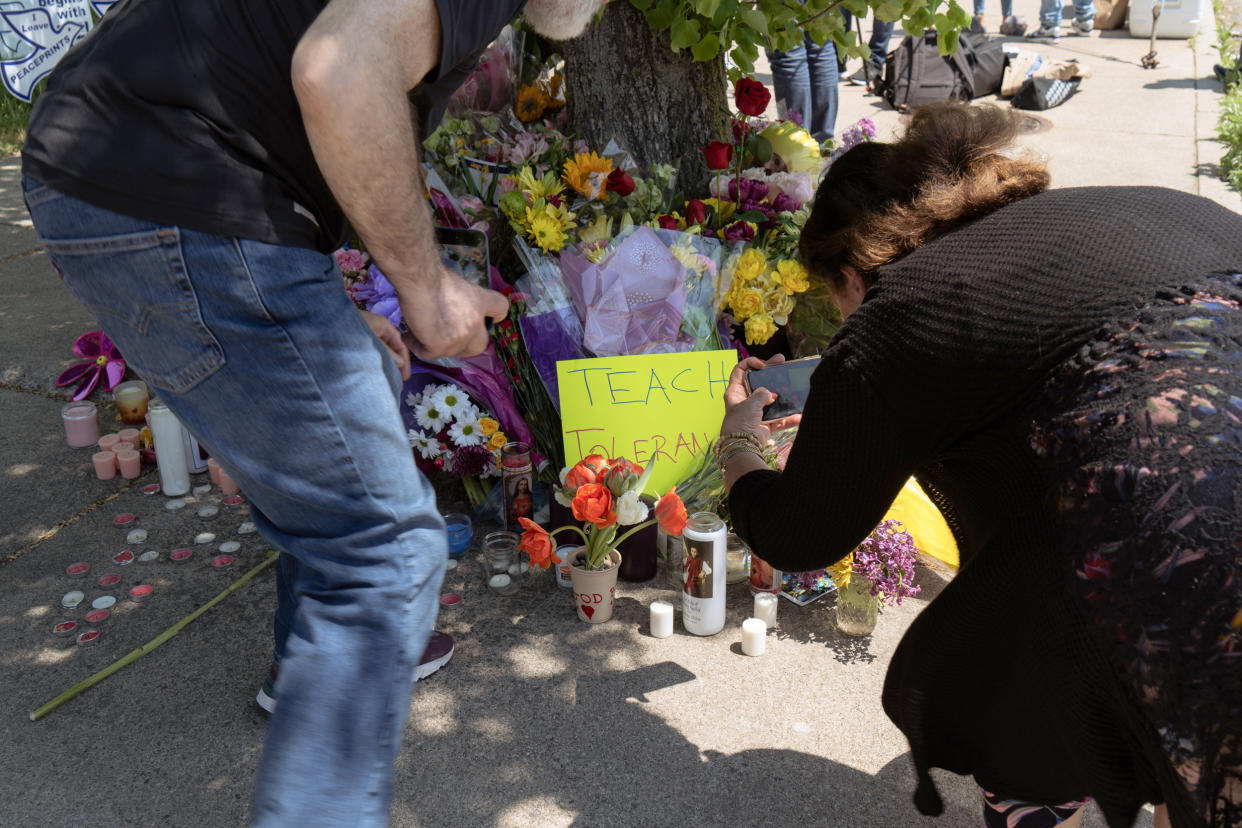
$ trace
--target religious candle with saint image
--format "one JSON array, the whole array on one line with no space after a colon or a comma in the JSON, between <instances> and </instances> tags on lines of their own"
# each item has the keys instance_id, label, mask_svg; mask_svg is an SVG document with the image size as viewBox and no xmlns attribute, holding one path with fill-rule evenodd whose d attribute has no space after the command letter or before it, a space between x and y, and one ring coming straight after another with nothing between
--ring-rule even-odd
<instances>
[{"instance_id":1,"label":"religious candle with saint image","mask_svg":"<svg viewBox=\"0 0 1242 828\"><path fill-rule=\"evenodd\" d=\"M522 531L518 518L523 517L533 520L533 470L530 445L520 442L512 442L504 445L501 450L501 470L505 528L511 531Z\"/></svg>"}]
</instances>

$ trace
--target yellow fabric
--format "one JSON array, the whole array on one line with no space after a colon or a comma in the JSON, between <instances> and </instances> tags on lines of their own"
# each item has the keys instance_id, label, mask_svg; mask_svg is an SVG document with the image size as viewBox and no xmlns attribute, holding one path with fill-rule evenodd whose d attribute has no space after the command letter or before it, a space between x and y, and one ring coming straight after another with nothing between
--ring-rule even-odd
<instances>
[{"instance_id":1,"label":"yellow fabric","mask_svg":"<svg viewBox=\"0 0 1242 828\"><path fill-rule=\"evenodd\" d=\"M920 551L937 559L956 569L959 565L959 554L953 535L939 510L914 479L910 477L882 520L899 520L913 538Z\"/></svg>"},{"instance_id":2,"label":"yellow fabric","mask_svg":"<svg viewBox=\"0 0 1242 828\"><path fill-rule=\"evenodd\" d=\"M781 158L790 172L818 172L823 162L819 145L807 130L790 121L780 121L769 126L760 133L772 143L773 149Z\"/></svg>"}]
</instances>

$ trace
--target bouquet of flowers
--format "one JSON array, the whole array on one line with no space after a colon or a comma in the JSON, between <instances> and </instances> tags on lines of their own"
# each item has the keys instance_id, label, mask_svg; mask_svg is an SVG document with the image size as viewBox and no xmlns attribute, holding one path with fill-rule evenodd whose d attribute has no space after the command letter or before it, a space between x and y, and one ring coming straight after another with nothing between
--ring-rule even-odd
<instances>
[{"instance_id":1,"label":"bouquet of flowers","mask_svg":"<svg viewBox=\"0 0 1242 828\"><path fill-rule=\"evenodd\" d=\"M589 455L571 468L567 467L561 471L561 484L553 489L558 503L571 509L575 519L583 523L583 527L572 525L560 527L549 532L527 518L519 518L524 530L519 547L528 554L531 563L544 568L561 560L556 554L555 535L567 531L576 532L585 545L585 568L589 570L605 570L609 553L636 532L656 522L669 535L680 535L687 522L686 510L674 487L657 501L653 510L639 498L651 475L653 464L644 469L626 458L607 459L601 455ZM632 527L618 537L620 527Z\"/></svg>"},{"instance_id":2,"label":"bouquet of flowers","mask_svg":"<svg viewBox=\"0 0 1242 828\"><path fill-rule=\"evenodd\" d=\"M418 467L428 475L442 470L460 478L473 508L477 508L483 501L492 485L492 479L499 476L500 450L509 440L498 421L481 408L457 385L428 383L417 393L408 393L404 402L412 411L416 426L407 431Z\"/></svg>"},{"instance_id":3,"label":"bouquet of flowers","mask_svg":"<svg viewBox=\"0 0 1242 828\"><path fill-rule=\"evenodd\" d=\"M917 595L922 588L913 585L918 549L911 535L902 528L900 521L886 520L881 523L855 550L826 571L837 588L848 587L854 577L865 579L871 584L870 595L879 598L881 605L900 605L903 598Z\"/></svg>"}]
</instances>

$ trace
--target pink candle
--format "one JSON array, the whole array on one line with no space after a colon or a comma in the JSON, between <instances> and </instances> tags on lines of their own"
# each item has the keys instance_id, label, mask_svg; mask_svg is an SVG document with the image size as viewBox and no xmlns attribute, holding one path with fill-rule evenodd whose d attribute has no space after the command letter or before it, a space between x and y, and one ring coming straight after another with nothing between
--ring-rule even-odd
<instances>
[{"instance_id":1,"label":"pink candle","mask_svg":"<svg viewBox=\"0 0 1242 828\"><path fill-rule=\"evenodd\" d=\"M141 472L141 456L137 451L131 450L125 450L116 453L116 461L119 467L122 477L126 479L133 479L138 477Z\"/></svg>"},{"instance_id":2,"label":"pink candle","mask_svg":"<svg viewBox=\"0 0 1242 828\"><path fill-rule=\"evenodd\" d=\"M67 443L70 447L80 448L94 445L100 439L98 413L94 403L87 401L80 401L67 404L62 409L62 419L65 427Z\"/></svg>"},{"instance_id":3,"label":"pink candle","mask_svg":"<svg viewBox=\"0 0 1242 828\"><path fill-rule=\"evenodd\" d=\"M92 460L97 478L101 480L107 480L115 477L117 470L117 465L116 454L112 451L102 451L92 455Z\"/></svg>"},{"instance_id":4,"label":"pink candle","mask_svg":"<svg viewBox=\"0 0 1242 828\"><path fill-rule=\"evenodd\" d=\"M113 433L104 435L100 437L98 443L100 450L105 452L110 451L115 451L116 444L121 441L118 434Z\"/></svg>"},{"instance_id":5,"label":"pink candle","mask_svg":"<svg viewBox=\"0 0 1242 828\"><path fill-rule=\"evenodd\" d=\"M218 463L213 458L209 458L207 462L209 475L212 484L217 486L221 485L220 480L221 469Z\"/></svg>"},{"instance_id":6,"label":"pink candle","mask_svg":"<svg viewBox=\"0 0 1242 828\"><path fill-rule=\"evenodd\" d=\"M133 451L137 449L132 443L125 441L118 441L113 446L111 450L114 452L127 451Z\"/></svg>"},{"instance_id":7,"label":"pink candle","mask_svg":"<svg viewBox=\"0 0 1242 828\"><path fill-rule=\"evenodd\" d=\"M219 476L219 485L222 492L226 495L233 495L238 494L240 490L238 486L223 468L224 467L220 467L218 472Z\"/></svg>"},{"instance_id":8,"label":"pink candle","mask_svg":"<svg viewBox=\"0 0 1242 828\"><path fill-rule=\"evenodd\" d=\"M135 428L127 428L121 430L118 434L120 441L130 443L131 447L135 449L139 448L141 444L141 436L139 430Z\"/></svg>"}]
</instances>

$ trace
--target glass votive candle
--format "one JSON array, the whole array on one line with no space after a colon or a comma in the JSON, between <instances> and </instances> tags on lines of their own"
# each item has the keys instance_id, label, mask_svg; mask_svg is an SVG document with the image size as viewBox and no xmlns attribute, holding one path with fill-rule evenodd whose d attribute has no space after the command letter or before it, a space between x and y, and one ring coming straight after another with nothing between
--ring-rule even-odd
<instances>
[{"instance_id":1,"label":"glass votive candle","mask_svg":"<svg viewBox=\"0 0 1242 828\"><path fill-rule=\"evenodd\" d=\"M100 451L116 451L116 444L120 442L119 434L112 433L101 436L98 441Z\"/></svg>"},{"instance_id":2,"label":"glass votive candle","mask_svg":"<svg viewBox=\"0 0 1242 828\"><path fill-rule=\"evenodd\" d=\"M462 513L449 513L444 515L449 555L455 557L462 555L470 546L473 535L473 526L470 516Z\"/></svg>"},{"instance_id":3,"label":"glass votive candle","mask_svg":"<svg viewBox=\"0 0 1242 828\"><path fill-rule=\"evenodd\" d=\"M87 401L80 401L67 404L62 408L62 420L65 428L67 444L74 448L81 448L95 445L100 438L98 412L94 403Z\"/></svg>"},{"instance_id":4,"label":"glass votive candle","mask_svg":"<svg viewBox=\"0 0 1242 828\"><path fill-rule=\"evenodd\" d=\"M135 479L141 474L141 455L136 451L131 449L120 451L115 453L117 463L122 477L126 479Z\"/></svg>"},{"instance_id":5,"label":"glass votive candle","mask_svg":"<svg viewBox=\"0 0 1242 828\"><path fill-rule=\"evenodd\" d=\"M726 583L731 584L739 583L749 579L750 571L750 561L751 557L749 547L735 534L729 532L726 543Z\"/></svg>"},{"instance_id":6,"label":"glass votive candle","mask_svg":"<svg viewBox=\"0 0 1242 828\"><path fill-rule=\"evenodd\" d=\"M92 455L92 460L97 478L101 480L106 480L114 478L117 472L116 454L111 451L101 451Z\"/></svg>"},{"instance_id":7,"label":"glass votive candle","mask_svg":"<svg viewBox=\"0 0 1242 828\"><path fill-rule=\"evenodd\" d=\"M149 393L147 385L143 381L134 380L121 383L114 387L113 396L121 419L124 424L132 426L144 424L149 400Z\"/></svg>"},{"instance_id":8,"label":"glass votive candle","mask_svg":"<svg viewBox=\"0 0 1242 828\"><path fill-rule=\"evenodd\" d=\"M484 548L487 565L487 585L494 593L502 595L512 595L519 591L523 568L519 546L519 536L516 532L498 531L487 534L484 540Z\"/></svg>"}]
</instances>

